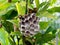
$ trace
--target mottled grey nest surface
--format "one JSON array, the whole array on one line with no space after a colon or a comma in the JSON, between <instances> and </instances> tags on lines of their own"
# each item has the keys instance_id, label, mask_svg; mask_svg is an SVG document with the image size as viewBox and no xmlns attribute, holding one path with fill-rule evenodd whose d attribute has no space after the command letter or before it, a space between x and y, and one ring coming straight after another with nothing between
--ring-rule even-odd
<instances>
[{"instance_id":1,"label":"mottled grey nest surface","mask_svg":"<svg viewBox=\"0 0 60 45\"><path fill-rule=\"evenodd\" d=\"M20 29L21 33L25 36L30 36L31 37L37 33L38 33L40 28L39 25L39 19L40 21L39 17L37 17L35 13L30 13L32 14L28 14L22 17L20 17Z\"/></svg>"}]
</instances>

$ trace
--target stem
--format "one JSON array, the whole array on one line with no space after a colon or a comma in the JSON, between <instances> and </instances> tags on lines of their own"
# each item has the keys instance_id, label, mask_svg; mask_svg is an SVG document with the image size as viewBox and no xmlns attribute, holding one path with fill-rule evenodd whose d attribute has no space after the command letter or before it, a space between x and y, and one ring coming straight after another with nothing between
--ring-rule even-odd
<instances>
[{"instance_id":1,"label":"stem","mask_svg":"<svg viewBox=\"0 0 60 45\"><path fill-rule=\"evenodd\" d=\"M25 45L25 38L26 37L22 36L23 45Z\"/></svg>"},{"instance_id":2,"label":"stem","mask_svg":"<svg viewBox=\"0 0 60 45\"><path fill-rule=\"evenodd\" d=\"M9 3L13 2L11 1L13 0L8 0Z\"/></svg>"},{"instance_id":3,"label":"stem","mask_svg":"<svg viewBox=\"0 0 60 45\"><path fill-rule=\"evenodd\" d=\"M15 45L16 45L14 38L12 38L13 41Z\"/></svg>"},{"instance_id":4,"label":"stem","mask_svg":"<svg viewBox=\"0 0 60 45\"><path fill-rule=\"evenodd\" d=\"M15 37L11 35L11 37L15 45L16 45L14 38Z\"/></svg>"},{"instance_id":5,"label":"stem","mask_svg":"<svg viewBox=\"0 0 60 45\"><path fill-rule=\"evenodd\" d=\"M26 15L28 11L28 0L26 0Z\"/></svg>"},{"instance_id":6,"label":"stem","mask_svg":"<svg viewBox=\"0 0 60 45\"><path fill-rule=\"evenodd\" d=\"M17 35L18 45L19 45L19 41L20 39Z\"/></svg>"}]
</instances>

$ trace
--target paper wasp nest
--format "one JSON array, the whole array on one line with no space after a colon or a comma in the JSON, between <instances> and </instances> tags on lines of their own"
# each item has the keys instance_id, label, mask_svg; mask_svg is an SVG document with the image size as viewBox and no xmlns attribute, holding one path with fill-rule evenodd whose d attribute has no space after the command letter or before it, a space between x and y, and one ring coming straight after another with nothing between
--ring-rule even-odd
<instances>
[{"instance_id":1,"label":"paper wasp nest","mask_svg":"<svg viewBox=\"0 0 60 45\"><path fill-rule=\"evenodd\" d=\"M38 33L40 28L39 25L39 17L36 16L36 13L32 13L28 14L24 16L20 16L20 29L21 33L25 36L30 36L31 37L37 33Z\"/></svg>"}]
</instances>

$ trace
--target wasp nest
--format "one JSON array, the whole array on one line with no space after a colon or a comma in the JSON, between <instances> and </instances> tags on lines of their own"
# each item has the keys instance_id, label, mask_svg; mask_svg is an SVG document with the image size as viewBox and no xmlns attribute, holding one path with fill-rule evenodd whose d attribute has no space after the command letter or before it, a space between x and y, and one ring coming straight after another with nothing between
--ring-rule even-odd
<instances>
[{"instance_id":1,"label":"wasp nest","mask_svg":"<svg viewBox=\"0 0 60 45\"><path fill-rule=\"evenodd\" d=\"M36 13L31 13L29 14L28 14L24 16L20 16L20 29L21 33L25 36L30 36L30 37L34 35L39 32L39 28L40 30L39 25L39 17L36 16Z\"/></svg>"}]
</instances>

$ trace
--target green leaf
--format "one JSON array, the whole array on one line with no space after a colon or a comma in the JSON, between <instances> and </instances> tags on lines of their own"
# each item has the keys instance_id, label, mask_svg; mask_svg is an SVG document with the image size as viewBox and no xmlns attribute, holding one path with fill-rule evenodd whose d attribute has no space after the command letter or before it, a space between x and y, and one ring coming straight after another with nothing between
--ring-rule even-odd
<instances>
[{"instance_id":1,"label":"green leaf","mask_svg":"<svg viewBox=\"0 0 60 45\"><path fill-rule=\"evenodd\" d=\"M50 4L51 3L47 2L44 4L44 1L41 5L41 8L40 6L36 15L40 15L40 13L44 11L45 12L48 8ZM43 6L42 7L42 5L43 5Z\"/></svg>"},{"instance_id":2,"label":"green leaf","mask_svg":"<svg viewBox=\"0 0 60 45\"><path fill-rule=\"evenodd\" d=\"M11 32L11 35L20 36L21 36L21 33L18 31L14 32Z\"/></svg>"},{"instance_id":3,"label":"green leaf","mask_svg":"<svg viewBox=\"0 0 60 45\"><path fill-rule=\"evenodd\" d=\"M58 29L60 29L60 21L59 23L60 19L60 18L59 18L55 20L51 23L51 27L57 30Z\"/></svg>"},{"instance_id":4,"label":"green leaf","mask_svg":"<svg viewBox=\"0 0 60 45\"><path fill-rule=\"evenodd\" d=\"M56 29L60 29L60 22L57 22L60 20L58 19L56 20L55 20L51 22L49 27L47 28L45 33L47 33L52 32L53 34L57 32L58 30Z\"/></svg>"},{"instance_id":5,"label":"green leaf","mask_svg":"<svg viewBox=\"0 0 60 45\"><path fill-rule=\"evenodd\" d=\"M50 5L53 5L56 1L57 0L50 0Z\"/></svg>"},{"instance_id":6,"label":"green leaf","mask_svg":"<svg viewBox=\"0 0 60 45\"><path fill-rule=\"evenodd\" d=\"M7 12L12 12L10 11L15 10L15 6L11 6L7 8L3 10L4 9L0 10L0 16L7 14L8 13L9 14L11 14ZM3 12L4 12L4 13L3 14Z\"/></svg>"},{"instance_id":7,"label":"green leaf","mask_svg":"<svg viewBox=\"0 0 60 45\"><path fill-rule=\"evenodd\" d=\"M8 21L3 21L2 24L5 28L5 29L8 33L12 33L10 32L14 31L14 28L12 23Z\"/></svg>"},{"instance_id":8,"label":"green leaf","mask_svg":"<svg viewBox=\"0 0 60 45\"><path fill-rule=\"evenodd\" d=\"M28 8L33 9L34 8L34 4L33 3L32 5L30 0L28 0Z\"/></svg>"},{"instance_id":9,"label":"green leaf","mask_svg":"<svg viewBox=\"0 0 60 45\"><path fill-rule=\"evenodd\" d=\"M12 0L12 3L16 3L17 2L21 0Z\"/></svg>"},{"instance_id":10,"label":"green leaf","mask_svg":"<svg viewBox=\"0 0 60 45\"><path fill-rule=\"evenodd\" d=\"M39 6L39 0L35 0L36 7L38 8Z\"/></svg>"},{"instance_id":11,"label":"green leaf","mask_svg":"<svg viewBox=\"0 0 60 45\"><path fill-rule=\"evenodd\" d=\"M48 41L52 41L51 40L56 37L55 36L54 34L41 34L39 33L35 35L36 39L36 43L40 45L41 45L48 42Z\"/></svg>"},{"instance_id":12,"label":"green leaf","mask_svg":"<svg viewBox=\"0 0 60 45\"><path fill-rule=\"evenodd\" d=\"M8 38L8 34L3 27L1 28L0 29L0 39L1 45L10 45L9 42Z\"/></svg>"},{"instance_id":13,"label":"green leaf","mask_svg":"<svg viewBox=\"0 0 60 45\"><path fill-rule=\"evenodd\" d=\"M49 22L40 22L39 24L40 26L41 31L42 30L46 29L49 25Z\"/></svg>"},{"instance_id":14,"label":"green leaf","mask_svg":"<svg viewBox=\"0 0 60 45\"><path fill-rule=\"evenodd\" d=\"M7 0L5 0L0 0L0 2L3 2Z\"/></svg>"},{"instance_id":15,"label":"green leaf","mask_svg":"<svg viewBox=\"0 0 60 45\"><path fill-rule=\"evenodd\" d=\"M20 39L20 45L23 45L23 41L22 40L24 39Z\"/></svg>"},{"instance_id":16,"label":"green leaf","mask_svg":"<svg viewBox=\"0 0 60 45\"><path fill-rule=\"evenodd\" d=\"M9 38L11 37L8 38L11 45L15 45L15 43Z\"/></svg>"},{"instance_id":17,"label":"green leaf","mask_svg":"<svg viewBox=\"0 0 60 45\"><path fill-rule=\"evenodd\" d=\"M18 27L19 27L19 22L18 17L16 20L16 18L12 20L6 20L12 23Z\"/></svg>"},{"instance_id":18,"label":"green leaf","mask_svg":"<svg viewBox=\"0 0 60 45\"><path fill-rule=\"evenodd\" d=\"M41 18L42 17L46 17L52 19L53 19L57 16L55 16L47 11L42 12L44 11L40 12L38 13L40 14L35 14Z\"/></svg>"},{"instance_id":19,"label":"green leaf","mask_svg":"<svg viewBox=\"0 0 60 45\"><path fill-rule=\"evenodd\" d=\"M0 17L1 15L2 19L6 19L4 20L9 19L10 19L14 18L17 14L17 10L16 12L15 8L14 4L13 6L11 2L11 4L9 3L4 4L6 3L2 4L0 8L1 8L0 13ZM2 9L2 7L3 7L3 8Z\"/></svg>"},{"instance_id":20,"label":"green leaf","mask_svg":"<svg viewBox=\"0 0 60 45\"><path fill-rule=\"evenodd\" d=\"M38 10L39 12L42 11L48 10L46 9L48 8L50 4L51 3L47 2ZM43 4L42 2L41 6Z\"/></svg>"},{"instance_id":21,"label":"green leaf","mask_svg":"<svg viewBox=\"0 0 60 45\"><path fill-rule=\"evenodd\" d=\"M60 12L59 8L60 10L60 6L58 7L54 7L47 10L50 14L51 13Z\"/></svg>"},{"instance_id":22,"label":"green leaf","mask_svg":"<svg viewBox=\"0 0 60 45\"><path fill-rule=\"evenodd\" d=\"M26 7L22 5L23 4L25 4L25 2L21 4L20 4L20 3L17 2L16 4L16 8L17 10L19 15L24 15L25 13L25 9Z\"/></svg>"},{"instance_id":23,"label":"green leaf","mask_svg":"<svg viewBox=\"0 0 60 45\"><path fill-rule=\"evenodd\" d=\"M46 30L45 34L52 32L52 33L56 33L56 29L52 28L52 26L49 26Z\"/></svg>"},{"instance_id":24,"label":"green leaf","mask_svg":"<svg viewBox=\"0 0 60 45\"><path fill-rule=\"evenodd\" d=\"M43 6L48 2L41 2L43 3L39 4L39 8L43 8L41 7Z\"/></svg>"},{"instance_id":25,"label":"green leaf","mask_svg":"<svg viewBox=\"0 0 60 45\"><path fill-rule=\"evenodd\" d=\"M17 11L13 10L11 10L4 15L2 17L3 20L8 20L13 19L16 15L17 17Z\"/></svg>"},{"instance_id":26,"label":"green leaf","mask_svg":"<svg viewBox=\"0 0 60 45\"><path fill-rule=\"evenodd\" d=\"M60 39L60 30L59 28L58 36Z\"/></svg>"},{"instance_id":27,"label":"green leaf","mask_svg":"<svg viewBox=\"0 0 60 45\"><path fill-rule=\"evenodd\" d=\"M13 5L11 4L15 5L12 3L10 3L4 2L0 4L0 11L4 10L11 6Z\"/></svg>"},{"instance_id":28,"label":"green leaf","mask_svg":"<svg viewBox=\"0 0 60 45\"><path fill-rule=\"evenodd\" d=\"M60 45L60 39L58 42L58 45Z\"/></svg>"}]
</instances>

